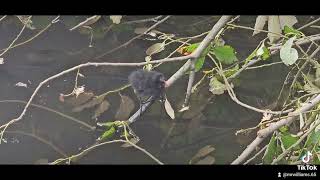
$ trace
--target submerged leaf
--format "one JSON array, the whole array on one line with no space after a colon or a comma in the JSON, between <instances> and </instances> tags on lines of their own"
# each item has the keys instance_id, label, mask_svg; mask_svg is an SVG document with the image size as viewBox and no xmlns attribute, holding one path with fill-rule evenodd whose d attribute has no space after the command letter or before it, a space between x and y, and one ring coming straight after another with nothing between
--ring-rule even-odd
<instances>
[{"instance_id":1,"label":"submerged leaf","mask_svg":"<svg viewBox=\"0 0 320 180\"><path fill-rule=\"evenodd\" d=\"M291 38L281 47L280 52L280 57L284 64L286 64L288 66L294 64L298 58L298 53L296 49L292 48L293 42L296 38L295 36Z\"/></svg>"},{"instance_id":2,"label":"submerged leaf","mask_svg":"<svg viewBox=\"0 0 320 180\"><path fill-rule=\"evenodd\" d=\"M166 97L165 104L165 109L167 113L170 117L171 119L175 119L175 113L170 103Z\"/></svg>"},{"instance_id":3,"label":"submerged leaf","mask_svg":"<svg viewBox=\"0 0 320 180\"><path fill-rule=\"evenodd\" d=\"M74 107L75 106L79 106L84 103L90 100L94 95L92 92L85 92L81 94L78 97L74 96L69 97L67 98L63 98L65 103ZM59 99L62 99L63 95L60 95L61 98Z\"/></svg>"},{"instance_id":4,"label":"submerged leaf","mask_svg":"<svg viewBox=\"0 0 320 180\"><path fill-rule=\"evenodd\" d=\"M92 119L96 119L98 117L104 112L108 110L110 106L110 103L106 100L102 101L102 102L95 111L94 115L93 115Z\"/></svg>"},{"instance_id":5,"label":"submerged leaf","mask_svg":"<svg viewBox=\"0 0 320 180\"><path fill-rule=\"evenodd\" d=\"M120 120L124 120L128 119L128 118L135 107L134 101L129 97L124 95L121 95L120 93L121 101L120 106L115 116L115 119Z\"/></svg>"},{"instance_id":6,"label":"submerged leaf","mask_svg":"<svg viewBox=\"0 0 320 180\"><path fill-rule=\"evenodd\" d=\"M192 164L196 161L200 162L199 161L199 159L203 158L211 154L215 149L213 146L209 145L206 146L202 148L194 155L190 161L190 164Z\"/></svg>"},{"instance_id":7,"label":"submerged leaf","mask_svg":"<svg viewBox=\"0 0 320 180\"><path fill-rule=\"evenodd\" d=\"M99 98L94 97L93 99L86 103L80 106L78 106L72 109L72 112L79 112L83 110L84 109L94 107L96 105L101 103L104 99L103 97L99 97Z\"/></svg>"},{"instance_id":8,"label":"submerged leaf","mask_svg":"<svg viewBox=\"0 0 320 180\"><path fill-rule=\"evenodd\" d=\"M147 55L150 56L154 54L158 53L164 50L165 48L164 46L166 45L163 43L157 43L155 44L154 44L147 49L146 52Z\"/></svg>"},{"instance_id":9,"label":"submerged leaf","mask_svg":"<svg viewBox=\"0 0 320 180\"><path fill-rule=\"evenodd\" d=\"M203 159L202 159L195 163L195 164L204 165L209 165L214 164L215 160L216 159L212 156L207 156Z\"/></svg>"}]
</instances>

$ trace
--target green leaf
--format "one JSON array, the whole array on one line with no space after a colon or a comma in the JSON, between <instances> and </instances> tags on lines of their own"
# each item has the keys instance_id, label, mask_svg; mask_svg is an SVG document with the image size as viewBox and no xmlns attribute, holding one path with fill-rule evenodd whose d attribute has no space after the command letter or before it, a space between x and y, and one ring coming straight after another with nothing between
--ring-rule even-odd
<instances>
[{"instance_id":1,"label":"green leaf","mask_svg":"<svg viewBox=\"0 0 320 180\"><path fill-rule=\"evenodd\" d=\"M274 133L268 145L264 155L262 159L263 159L263 163L266 164L271 164L274 158L275 157L278 155L281 150L279 146L277 146L276 140L275 133Z\"/></svg>"},{"instance_id":2,"label":"green leaf","mask_svg":"<svg viewBox=\"0 0 320 180\"><path fill-rule=\"evenodd\" d=\"M320 130L317 131L313 130L312 133L309 134L306 142L305 145L306 148L311 148L319 142L320 138Z\"/></svg>"},{"instance_id":3,"label":"green leaf","mask_svg":"<svg viewBox=\"0 0 320 180\"><path fill-rule=\"evenodd\" d=\"M302 32L297 30L292 27L290 27L286 25L285 24L284 31L284 32L286 36L293 35L298 37L299 38L304 35L303 34Z\"/></svg>"},{"instance_id":4,"label":"green leaf","mask_svg":"<svg viewBox=\"0 0 320 180\"><path fill-rule=\"evenodd\" d=\"M256 57L256 54L258 49L256 49L246 58L245 63L246 64L255 57Z\"/></svg>"},{"instance_id":5,"label":"green leaf","mask_svg":"<svg viewBox=\"0 0 320 180\"><path fill-rule=\"evenodd\" d=\"M102 140L107 139L112 137L116 131L115 127L113 125L111 128L104 132L100 139Z\"/></svg>"},{"instance_id":6,"label":"green leaf","mask_svg":"<svg viewBox=\"0 0 320 180\"><path fill-rule=\"evenodd\" d=\"M283 126L279 128L279 131L283 133L288 132L289 129L288 126Z\"/></svg>"},{"instance_id":7,"label":"green leaf","mask_svg":"<svg viewBox=\"0 0 320 180\"><path fill-rule=\"evenodd\" d=\"M210 85L209 91L210 91L214 94L218 95L223 94L226 89L227 91L227 89L226 85L220 82L216 77L212 77L210 80L209 87Z\"/></svg>"},{"instance_id":8,"label":"green leaf","mask_svg":"<svg viewBox=\"0 0 320 180\"><path fill-rule=\"evenodd\" d=\"M270 56L270 52L268 48L264 47L263 48L264 54L263 52L262 59L264 60L268 59Z\"/></svg>"},{"instance_id":9,"label":"green leaf","mask_svg":"<svg viewBox=\"0 0 320 180\"><path fill-rule=\"evenodd\" d=\"M292 136L290 133L282 133L280 137L281 137L282 142L285 149L289 149L288 148L299 140L299 138L297 137ZM299 150L300 148L299 144L298 146L296 146L292 149L296 150Z\"/></svg>"},{"instance_id":10,"label":"green leaf","mask_svg":"<svg viewBox=\"0 0 320 180\"><path fill-rule=\"evenodd\" d=\"M191 53L198 47L200 43L196 43L192 44L186 47L185 50L187 53Z\"/></svg>"},{"instance_id":11,"label":"green leaf","mask_svg":"<svg viewBox=\"0 0 320 180\"><path fill-rule=\"evenodd\" d=\"M282 59L283 63L287 65L288 66L294 64L298 58L298 53L296 49L292 48L293 42L296 38L295 36L291 38L281 47L280 52L280 58Z\"/></svg>"},{"instance_id":12,"label":"green leaf","mask_svg":"<svg viewBox=\"0 0 320 180\"><path fill-rule=\"evenodd\" d=\"M203 52L200 57L196 60L195 67L195 72L197 72L203 67L205 60L206 55L210 52L211 46L211 45L207 47ZM198 47L200 43L195 43L190 45L185 48L185 52L190 53L191 53ZM188 71L187 74L189 73Z\"/></svg>"},{"instance_id":13,"label":"green leaf","mask_svg":"<svg viewBox=\"0 0 320 180\"><path fill-rule=\"evenodd\" d=\"M203 67L205 59L205 57L200 57L202 58L197 59L195 65L195 72L197 72Z\"/></svg>"},{"instance_id":14,"label":"green leaf","mask_svg":"<svg viewBox=\"0 0 320 180\"><path fill-rule=\"evenodd\" d=\"M216 57L221 63L229 65L230 64L235 63L233 62L237 61L237 57L236 57L234 49L230 46L226 45L224 46L216 46L213 48L213 52Z\"/></svg>"},{"instance_id":15,"label":"green leaf","mask_svg":"<svg viewBox=\"0 0 320 180\"><path fill-rule=\"evenodd\" d=\"M311 151L313 152L311 152L313 156L312 157L312 162L310 163L315 164L320 164L320 156L319 151L313 150Z\"/></svg>"}]
</instances>

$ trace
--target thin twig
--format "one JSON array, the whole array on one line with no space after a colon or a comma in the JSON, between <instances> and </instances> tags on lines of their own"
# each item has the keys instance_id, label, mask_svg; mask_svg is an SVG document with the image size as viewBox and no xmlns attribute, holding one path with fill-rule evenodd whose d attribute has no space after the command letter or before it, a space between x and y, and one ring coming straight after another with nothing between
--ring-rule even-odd
<instances>
[{"instance_id":1,"label":"thin twig","mask_svg":"<svg viewBox=\"0 0 320 180\"><path fill-rule=\"evenodd\" d=\"M5 15L0 18L0 22L5 18L8 16L6 15Z\"/></svg>"},{"instance_id":2,"label":"thin twig","mask_svg":"<svg viewBox=\"0 0 320 180\"><path fill-rule=\"evenodd\" d=\"M268 146L267 145L265 146L251 158L244 163L244 165L248 164L250 162L254 159L265 150Z\"/></svg>"},{"instance_id":3,"label":"thin twig","mask_svg":"<svg viewBox=\"0 0 320 180\"><path fill-rule=\"evenodd\" d=\"M122 24L131 24L138 23L151 22L149 21L155 22L163 16L161 15L159 16L158 16L151 18L144 19L138 20L128 21L120 23Z\"/></svg>"},{"instance_id":4,"label":"thin twig","mask_svg":"<svg viewBox=\"0 0 320 180\"><path fill-rule=\"evenodd\" d=\"M115 93L123 90L131 86L132 85L128 84L126 85L125 85L121 87L114 90L109 91L102 94L96 97L98 98L102 98L112 93Z\"/></svg>"},{"instance_id":5,"label":"thin twig","mask_svg":"<svg viewBox=\"0 0 320 180\"><path fill-rule=\"evenodd\" d=\"M283 35L282 34L269 31L265 30L257 29L249 27L238 25L232 24L228 24L229 26L239 28L251 30L261 32L268 33L280 36L281 37L285 37L283 38L287 37Z\"/></svg>"},{"instance_id":6,"label":"thin twig","mask_svg":"<svg viewBox=\"0 0 320 180\"><path fill-rule=\"evenodd\" d=\"M93 24L90 22L93 21L95 22L98 18L99 20L101 16L95 15L93 16L92 16L81 22L75 26L70 29L70 31L72 31L76 29L81 26L85 26L89 24Z\"/></svg>"},{"instance_id":7,"label":"thin twig","mask_svg":"<svg viewBox=\"0 0 320 180\"><path fill-rule=\"evenodd\" d=\"M319 18L315 20L310 22L311 23L308 23L297 29L297 30L301 30L311 25L316 23L316 22L320 21L320 18Z\"/></svg>"},{"instance_id":8,"label":"thin twig","mask_svg":"<svg viewBox=\"0 0 320 180\"><path fill-rule=\"evenodd\" d=\"M145 32L136 36L125 43L115 48L111 49L111 50L96 57L93 59L100 59L100 58L105 56L106 55L111 53L117 50L130 44L130 43L144 35L146 33L158 26L160 24L167 20L167 19L171 17L169 16L167 16L160 21L156 23L145 31Z\"/></svg>"},{"instance_id":9,"label":"thin twig","mask_svg":"<svg viewBox=\"0 0 320 180\"><path fill-rule=\"evenodd\" d=\"M193 60L193 62L191 64L189 78L187 89L186 95L183 106L184 107L188 106L189 102L189 101L191 94L192 89L195 78L195 62L197 61Z\"/></svg>"},{"instance_id":10,"label":"thin twig","mask_svg":"<svg viewBox=\"0 0 320 180\"><path fill-rule=\"evenodd\" d=\"M246 70L250 70L259 68L266 67L278 64L283 64L282 60L281 62L277 62L266 64L265 64L258 66L251 67L247 67Z\"/></svg>"},{"instance_id":11,"label":"thin twig","mask_svg":"<svg viewBox=\"0 0 320 180\"><path fill-rule=\"evenodd\" d=\"M12 46L18 39L19 38L26 27L27 25L27 23L24 24L24 25L17 36L16 37L11 43L0 55L0 57L4 55ZM30 20L32 16L31 16L27 19Z\"/></svg>"}]
</instances>

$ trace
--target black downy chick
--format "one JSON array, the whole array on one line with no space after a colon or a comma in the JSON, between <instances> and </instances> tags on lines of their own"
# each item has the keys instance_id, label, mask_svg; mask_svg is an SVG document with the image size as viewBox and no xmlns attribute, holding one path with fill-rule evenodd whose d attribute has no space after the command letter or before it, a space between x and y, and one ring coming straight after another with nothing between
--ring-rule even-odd
<instances>
[{"instance_id":1,"label":"black downy chick","mask_svg":"<svg viewBox=\"0 0 320 180\"><path fill-rule=\"evenodd\" d=\"M131 85L134 90L135 93L139 99L140 103L140 113L139 117L141 118L142 110L142 104L143 104L159 99L163 101L161 102L164 102L165 94L165 89L167 86L164 75L162 73L154 71L148 71L140 69L131 73L128 78ZM149 97L149 100L145 99ZM162 114L162 110L160 113Z\"/></svg>"},{"instance_id":2,"label":"black downy chick","mask_svg":"<svg viewBox=\"0 0 320 180\"><path fill-rule=\"evenodd\" d=\"M154 101L155 100L160 98L162 99L164 95L164 91L167 85L166 84L165 78L163 74L159 72L155 71L148 71L140 69L131 73L128 78L137 97L141 100L152 96Z\"/></svg>"}]
</instances>

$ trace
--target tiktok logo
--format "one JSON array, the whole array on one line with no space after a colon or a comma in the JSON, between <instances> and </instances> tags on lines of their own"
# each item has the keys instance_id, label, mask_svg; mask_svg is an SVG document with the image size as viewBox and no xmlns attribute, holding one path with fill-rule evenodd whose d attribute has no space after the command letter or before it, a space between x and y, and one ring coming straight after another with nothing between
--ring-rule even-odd
<instances>
[{"instance_id":1,"label":"tiktok logo","mask_svg":"<svg viewBox=\"0 0 320 180\"><path fill-rule=\"evenodd\" d=\"M303 155L301 159L304 163L308 163L309 162L312 155L308 150L307 154L305 154L304 157Z\"/></svg>"}]
</instances>

